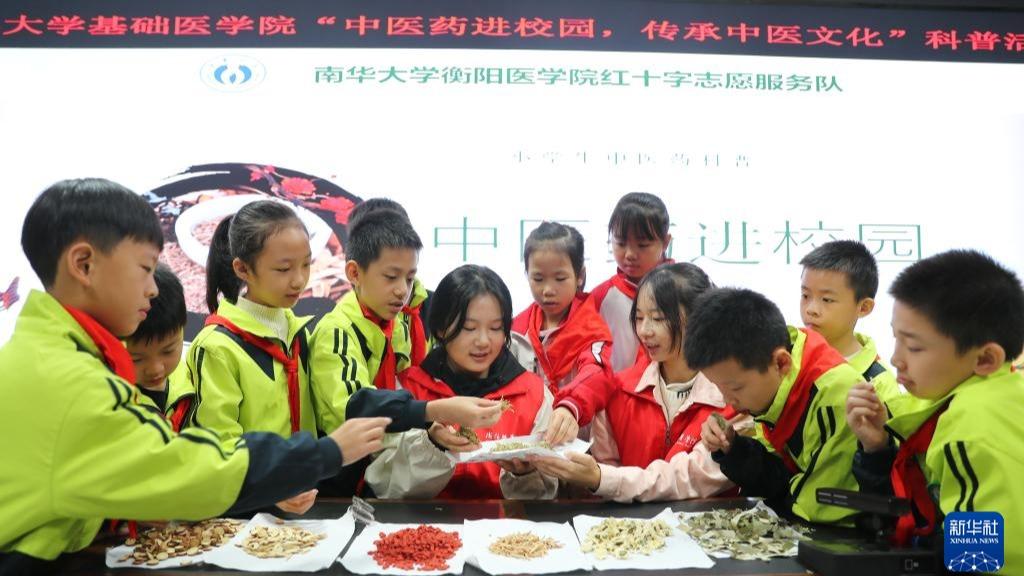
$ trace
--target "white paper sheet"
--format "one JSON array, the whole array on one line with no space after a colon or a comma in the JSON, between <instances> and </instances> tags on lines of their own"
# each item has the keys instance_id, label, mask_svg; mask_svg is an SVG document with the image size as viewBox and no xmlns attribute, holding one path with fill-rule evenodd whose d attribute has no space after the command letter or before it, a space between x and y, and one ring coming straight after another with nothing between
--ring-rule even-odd
<instances>
[{"instance_id":1,"label":"white paper sheet","mask_svg":"<svg viewBox=\"0 0 1024 576\"><path fill-rule=\"evenodd\" d=\"M134 564L132 559L124 560L120 560L125 556L131 554L134 550L134 546L122 545L106 549L105 563L108 568L131 568L152 569L156 570L192 566L203 563L206 555L213 551L204 552L195 556L190 556L176 557L161 561L154 565L140 564ZM139 530L141 534L145 530ZM193 523L183 523L190 525Z\"/></svg>"},{"instance_id":2,"label":"white paper sheet","mask_svg":"<svg viewBox=\"0 0 1024 576\"><path fill-rule=\"evenodd\" d=\"M340 554L354 533L354 521L350 511L342 517L334 520L289 520L281 524L277 524L275 517L269 514L258 514L225 546L210 552L205 559L207 563L236 570L260 572L285 571L313 572L329 567ZM319 542L314 548L304 553L287 558L258 558L247 553L236 545L242 543L255 526L283 526L300 527L315 533L323 533L328 536Z\"/></svg>"},{"instance_id":3,"label":"white paper sheet","mask_svg":"<svg viewBox=\"0 0 1024 576\"><path fill-rule=\"evenodd\" d=\"M377 548L374 543L382 532L388 534L407 528L415 528L423 524L393 524L377 523L365 527L361 533L357 536L340 562L349 571L355 574L378 574L404 576L436 575L447 574L462 574L467 555L467 548L462 525L458 524L426 524L448 532L458 532L464 544L457 550L453 558L448 560L448 569L439 571L423 570L405 570L395 567L381 568L369 553Z\"/></svg>"},{"instance_id":4,"label":"white paper sheet","mask_svg":"<svg viewBox=\"0 0 1024 576\"><path fill-rule=\"evenodd\" d=\"M570 452L586 453L592 442L575 439L571 442L550 448L534 447L524 449L498 452L492 452L492 448L499 443L510 442L521 442L529 444L538 444L543 438L543 434L538 433L533 435L513 437L500 440L482 442L480 449L470 452L459 453L453 457L460 463L479 462L516 459L522 459L532 455L537 456L545 456L565 458L565 453Z\"/></svg>"},{"instance_id":5,"label":"white paper sheet","mask_svg":"<svg viewBox=\"0 0 1024 576\"><path fill-rule=\"evenodd\" d=\"M547 574L591 569L591 562L581 551L574 531L569 523L545 523L514 519L466 521L464 525L470 563L493 575L518 574ZM497 538L518 532L527 532L543 538L551 538L562 544L561 548L552 549L543 557L531 559L518 559L494 554L489 551L489 547Z\"/></svg>"},{"instance_id":6,"label":"white paper sheet","mask_svg":"<svg viewBox=\"0 0 1024 576\"><path fill-rule=\"evenodd\" d=\"M677 528L679 521L675 512L667 508L653 518L663 520L672 530L672 535L666 538L664 547L653 552L649 555L637 554L625 559L612 558L598 559L591 553L585 554L597 570L627 569L646 570L668 570L688 568L711 568L715 562L705 554L695 541ZM586 515L577 515L572 520L581 546L590 529L600 524L606 518ZM615 516L621 519L626 518Z\"/></svg>"},{"instance_id":7,"label":"white paper sheet","mask_svg":"<svg viewBox=\"0 0 1024 576\"><path fill-rule=\"evenodd\" d=\"M798 554L798 540L793 540L793 546L783 554L776 557L796 557ZM769 507L762 501L758 501L756 505L749 510L760 509L766 509L770 515L774 517L778 517L775 511ZM723 559L731 558L733 554L726 552L722 552L705 552L710 556L714 558ZM677 515L682 519L687 519L704 514L704 512L684 512Z\"/></svg>"}]
</instances>

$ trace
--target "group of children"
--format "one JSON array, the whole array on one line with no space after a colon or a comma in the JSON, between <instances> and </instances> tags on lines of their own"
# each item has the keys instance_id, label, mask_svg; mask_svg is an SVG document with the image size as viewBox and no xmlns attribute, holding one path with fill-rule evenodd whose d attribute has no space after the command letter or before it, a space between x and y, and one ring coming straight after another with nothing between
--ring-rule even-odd
<instances>
[{"instance_id":1,"label":"group of children","mask_svg":"<svg viewBox=\"0 0 1024 576\"><path fill-rule=\"evenodd\" d=\"M801 329L787 325L776 304L751 289L718 288L699 266L667 260L670 221L664 202L649 193L628 193L617 203L607 227L618 272L587 294L583 237L570 226L546 221L531 233L524 248L525 269L534 302L517 316L503 279L485 266L465 265L449 272L430 295L416 277L421 242L402 206L386 198L363 201L349 215L346 274L353 287L318 323L290 311L309 281L309 234L290 206L278 201L254 201L217 225L207 265L207 301L211 314L180 364L185 316L181 284L157 259L164 242L158 219L143 198L107 180L60 181L38 197L25 219L21 245L47 291L29 295L10 341L0 351L0 428L26 441L5 446L0 485L0 566L27 566L88 545L105 519L188 520L273 507L303 514L322 490L387 498L545 498L587 495L623 502L741 495L762 497L776 509L809 521L848 524L855 511L816 502L817 488L840 488L892 494L912 500L915 509L895 526L898 542L933 538L943 513L976 510L1001 511L1006 522L1008 562L1024 564L1021 485L1024 427L1012 408L1024 397L1024 378L1010 366L1024 346L1024 291L1014 274L979 252L952 250L904 269L892 287L895 378L878 357L874 342L854 327L874 306L879 274L872 254L860 243L839 240L818 247L801 261ZM479 448L479 442L529 434L557 445L580 436L593 441L590 454L458 465L451 454Z\"/></svg>"}]
</instances>

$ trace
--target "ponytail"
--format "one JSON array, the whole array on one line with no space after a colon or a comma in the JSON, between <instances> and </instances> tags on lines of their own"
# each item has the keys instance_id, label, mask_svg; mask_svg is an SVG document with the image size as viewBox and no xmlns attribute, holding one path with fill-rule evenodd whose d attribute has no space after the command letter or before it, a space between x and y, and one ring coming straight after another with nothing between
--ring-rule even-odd
<instances>
[{"instance_id":1,"label":"ponytail","mask_svg":"<svg viewBox=\"0 0 1024 576\"><path fill-rule=\"evenodd\" d=\"M218 295L222 293L229 302L235 303L240 293L242 282L235 273L233 267L233 257L231 252L229 235L233 216L228 216L221 221L216 228L210 245L206 268L206 303L210 313L215 313L218 307Z\"/></svg>"}]
</instances>

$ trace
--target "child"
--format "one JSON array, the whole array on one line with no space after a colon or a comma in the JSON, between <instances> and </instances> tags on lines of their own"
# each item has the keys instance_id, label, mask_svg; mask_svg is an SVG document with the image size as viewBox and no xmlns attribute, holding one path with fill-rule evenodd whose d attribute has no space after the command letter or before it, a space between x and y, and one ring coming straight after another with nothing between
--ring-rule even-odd
<instances>
[{"instance_id":1,"label":"child","mask_svg":"<svg viewBox=\"0 0 1024 576\"><path fill-rule=\"evenodd\" d=\"M301 430L316 434L317 426L309 386L309 347L306 328L312 317L295 317L291 310L308 282L311 256L308 233L291 206L278 201L264 200L247 204L218 224L211 242L207 266L207 305L212 313L189 349L188 366L198 397L193 423L215 430L228 439L250 431L273 432L285 437ZM225 297L218 302L219 293Z\"/></svg>"},{"instance_id":2,"label":"child","mask_svg":"<svg viewBox=\"0 0 1024 576\"><path fill-rule=\"evenodd\" d=\"M195 393L185 367L181 362L184 331L187 319L183 287L177 277L170 268L163 264L158 264L153 275L159 294L150 301L151 307L145 319L128 339L126 345L134 365L139 391L150 399L167 417L175 431L179 432L191 414L194 403Z\"/></svg>"},{"instance_id":3,"label":"child","mask_svg":"<svg viewBox=\"0 0 1024 576\"><path fill-rule=\"evenodd\" d=\"M696 299L712 286L708 277L699 267L689 263L660 265L641 280L631 316L637 336L650 358L617 375L604 411L594 420L592 456L571 453L568 460L545 458L535 464L542 472L591 490L599 496L620 502L662 500L709 497L733 486L722 473L705 446L699 442L701 426L713 413L732 419L737 414L728 407L715 385L702 374L689 366L683 352L687 319L693 312Z\"/></svg>"},{"instance_id":4,"label":"child","mask_svg":"<svg viewBox=\"0 0 1024 576\"><path fill-rule=\"evenodd\" d=\"M873 382L890 390L896 390L895 376L880 362L874 342L869 336L855 332L857 321L873 311L878 284L878 271L875 259L862 243L850 240L827 242L813 250L799 262L804 268L801 281L801 318L806 328L813 330L824 336L827 342L839 351L866 382Z\"/></svg>"},{"instance_id":5,"label":"child","mask_svg":"<svg viewBox=\"0 0 1024 576\"><path fill-rule=\"evenodd\" d=\"M493 425L500 415L499 403L479 399L455 398L427 402L415 401L408 393L395 390L397 375L411 365L412 347L411 324L397 319L408 307L408 301L414 287L421 240L403 213L371 205L371 209L357 213L349 228L350 234L346 248L349 259L345 271L353 288L318 324L313 334L310 361L314 376L311 384L321 429L333 429L348 417L387 414L396 421L388 431L395 432L424 427L427 422L436 420L476 427Z\"/></svg>"},{"instance_id":6,"label":"child","mask_svg":"<svg viewBox=\"0 0 1024 576\"><path fill-rule=\"evenodd\" d=\"M779 309L760 293L738 289L715 289L702 296L688 320L684 354L691 368L702 371L717 386L730 405L739 412L748 412L760 423L766 443L737 435L731 424L722 430L713 418L704 421L702 439L725 475L748 496L762 496L775 508L813 522L848 522L854 511L816 503L817 488L857 489L848 464L856 448L856 440L842 417L847 391L862 378L818 332L787 327Z\"/></svg>"},{"instance_id":7,"label":"child","mask_svg":"<svg viewBox=\"0 0 1024 576\"><path fill-rule=\"evenodd\" d=\"M388 418L353 420L319 441L304 433L286 440L274 434L249 433L236 442L224 443L210 430L195 427L177 435L159 415L150 413L133 384L136 380L132 359L117 337L132 334L151 309L150 300L158 295L152 275L164 240L157 217L144 199L118 184L100 178L57 182L36 199L25 218L21 246L47 292L32 292L23 306L12 338L0 351L0 372L18 376L0 382L0 435L11 440L0 445L0 556L0 571L37 573L41 561L84 548L92 541L105 517L145 520L195 520L259 508L299 493L379 447Z\"/></svg>"},{"instance_id":8,"label":"child","mask_svg":"<svg viewBox=\"0 0 1024 576\"><path fill-rule=\"evenodd\" d=\"M492 440L535 433L546 429L551 412L551 394L538 376L525 370L507 349L512 317L511 298L506 286L492 270L481 266L463 265L442 278L434 294L429 321L435 346L420 366L411 368L401 375L401 386L420 399L450 398L457 394L510 402L511 406L498 423L475 431L480 440ZM439 446L462 449L470 442L454 436L445 426L434 425L428 433L414 431L388 438L384 452L375 458L366 471L366 481L381 498L519 498L536 499L553 497L557 489L557 480L542 475L530 464L521 462L454 464Z\"/></svg>"},{"instance_id":9,"label":"child","mask_svg":"<svg viewBox=\"0 0 1024 576\"><path fill-rule=\"evenodd\" d=\"M606 324L581 289L585 285L584 240L576 228L553 222L544 222L527 237L524 249L524 260L534 303L513 319L512 327L512 351L521 365L540 376L553 395L568 386L575 386L610 369L611 336ZM565 441L575 438L578 432L577 417L579 409L570 398L559 412L558 422L553 417L548 436L565 436Z\"/></svg>"},{"instance_id":10,"label":"child","mask_svg":"<svg viewBox=\"0 0 1024 576\"><path fill-rule=\"evenodd\" d=\"M596 308L609 328L613 339L612 368L616 373L631 366L638 360L638 354L643 354L629 319L629 314L636 296L636 285L647 272L666 260L666 253L671 241L667 208L660 198L648 193L635 192L624 195L618 202L610 218L608 227L614 258L618 267L616 274L595 288L590 296Z\"/></svg>"},{"instance_id":11,"label":"child","mask_svg":"<svg viewBox=\"0 0 1024 576\"><path fill-rule=\"evenodd\" d=\"M429 292L418 278L414 278L412 289L408 301L401 314L403 323L407 326L410 342L410 365L419 365L425 356L429 345L427 338L427 331L424 321L426 312L429 308ZM390 210L399 214L409 221L408 213L402 205L395 201L387 198L369 198L356 205L349 215L348 225L351 230L364 215L381 210Z\"/></svg>"},{"instance_id":12,"label":"child","mask_svg":"<svg viewBox=\"0 0 1024 576\"><path fill-rule=\"evenodd\" d=\"M863 385L851 390L847 404L847 422L863 446L854 457L854 471L864 489L911 499L914 513L898 519L895 542L906 546L914 537L942 539L933 533L941 524L943 516L953 512L1001 512L1005 530L1005 573L1019 573L1024 567L1024 444L1024 424L1019 411L1024 402L1024 377L1009 365L1024 347L1024 292L1016 275L987 256L975 251L955 250L929 257L906 268L888 290L895 299L891 321L896 344L892 360L900 383L911 393L892 405L894 416L889 417L877 394ZM901 444L896 449L892 436Z\"/></svg>"}]
</instances>

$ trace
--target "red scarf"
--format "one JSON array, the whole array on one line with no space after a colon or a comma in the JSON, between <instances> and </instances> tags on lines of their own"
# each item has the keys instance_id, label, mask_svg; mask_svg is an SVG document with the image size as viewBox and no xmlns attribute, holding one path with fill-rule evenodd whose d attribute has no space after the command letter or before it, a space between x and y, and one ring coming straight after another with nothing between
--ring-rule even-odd
<instances>
[{"instance_id":1,"label":"red scarf","mask_svg":"<svg viewBox=\"0 0 1024 576\"><path fill-rule=\"evenodd\" d=\"M364 317L373 322L381 329L385 339L384 349L379 367L374 380L374 385L376 389L392 390L396 389L396 366L397 362L392 343L395 320L385 321L370 309L364 306L360 305ZM420 329L422 330L422 323Z\"/></svg>"},{"instance_id":2,"label":"red scarf","mask_svg":"<svg viewBox=\"0 0 1024 576\"><path fill-rule=\"evenodd\" d=\"M300 346L300 341L297 334L291 346L291 356L286 355L277 343L269 339L257 336L240 328L225 317L212 313L205 321L205 325L217 325L222 326L240 337L246 342L255 346L269 355L284 366L287 372L288 398L291 422L291 429L293 433L299 431L300 427L299 370Z\"/></svg>"},{"instance_id":3,"label":"red scarf","mask_svg":"<svg viewBox=\"0 0 1024 576\"><path fill-rule=\"evenodd\" d=\"M806 336L800 360L799 371L788 395L778 420L772 428L762 423L764 433L776 452L784 461L791 473L796 473L800 470L786 448L787 443L797 429L803 414L807 411L811 391L816 380L827 371L838 365L845 363L845 359L817 332L800 328Z\"/></svg>"},{"instance_id":4,"label":"red scarf","mask_svg":"<svg viewBox=\"0 0 1024 576\"><path fill-rule=\"evenodd\" d=\"M410 320L410 329L411 351L410 358L412 366L417 366L421 364L426 355L426 335L424 326L421 317L422 303L413 307L405 306L402 311L408 315Z\"/></svg>"},{"instance_id":5,"label":"red scarf","mask_svg":"<svg viewBox=\"0 0 1024 576\"><path fill-rule=\"evenodd\" d=\"M169 419L173 429L176 433L181 431L184 419L192 403L192 398L184 398L178 403Z\"/></svg>"},{"instance_id":6,"label":"red scarf","mask_svg":"<svg viewBox=\"0 0 1024 576\"><path fill-rule=\"evenodd\" d=\"M933 532L936 521L936 510L928 490L926 479L917 459L918 455L926 453L933 437L938 420L948 406L948 402L933 414L912 434L899 447L891 472L891 480L894 490L894 495L899 498L910 498L914 508L926 522L925 526L917 528L913 510L899 517L892 539L894 546L908 546L912 536L926 536Z\"/></svg>"},{"instance_id":7,"label":"red scarf","mask_svg":"<svg viewBox=\"0 0 1024 576\"><path fill-rule=\"evenodd\" d=\"M133 362L129 353L122 342L91 316L71 306L64 305L65 309L86 332L96 345L107 367L118 376L134 386L136 382L136 376Z\"/></svg>"},{"instance_id":8,"label":"red scarf","mask_svg":"<svg viewBox=\"0 0 1024 576\"><path fill-rule=\"evenodd\" d=\"M536 303L531 304L529 308L516 319L521 321L513 323L514 329L525 320L525 330L530 340L536 357L550 387L556 387L571 372L579 355L597 341L611 342L611 335L606 324L593 305L591 301L586 299L587 294L578 294L570 304L569 309L558 330L550 339L546 350L539 335L544 322L543 309Z\"/></svg>"}]
</instances>

